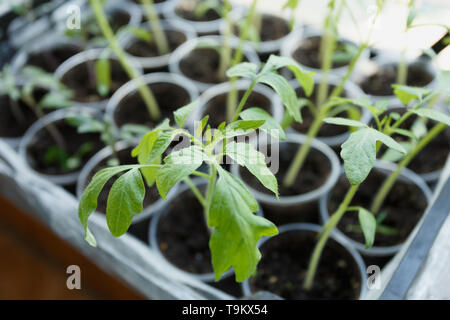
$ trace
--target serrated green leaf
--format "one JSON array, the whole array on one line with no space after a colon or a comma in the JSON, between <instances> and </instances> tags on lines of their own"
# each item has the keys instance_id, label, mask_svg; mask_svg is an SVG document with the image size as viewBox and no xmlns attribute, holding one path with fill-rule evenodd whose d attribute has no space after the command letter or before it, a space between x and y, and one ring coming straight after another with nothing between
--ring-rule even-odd
<instances>
[{"instance_id":1,"label":"serrated green leaf","mask_svg":"<svg viewBox=\"0 0 450 320\"><path fill-rule=\"evenodd\" d=\"M439 93L449 97L450 95L450 71L441 71L441 72L438 76L438 84L436 90Z\"/></svg>"},{"instance_id":2,"label":"serrated green leaf","mask_svg":"<svg viewBox=\"0 0 450 320\"><path fill-rule=\"evenodd\" d=\"M249 108L244 110L240 113L240 117L244 120L264 120L265 122L258 128L266 132L277 139L285 140L286 136L284 131L278 122L268 113L263 109L256 107L252 107L254 108Z\"/></svg>"},{"instance_id":3,"label":"serrated green leaf","mask_svg":"<svg viewBox=\"0 0 450 320\"><path fill-rule=\"evenodd\" d=\"M404 105L408 105L411 101L416 100L421 100L426 96L431 93L431 90L424 88L414 87L395 84L391 86L394 88L394 93L397 97Z\"/></svg>"},{"instance_id":4,"label":"serrated green leaf","mask_svg":"<svg viewBox=\"0 0 450 320\"><path fill-rule=\"evenodd\" d=\"M248 134L254 131L262 126L265 122L265 120L239 120L229 124L224 130L224 138L228 139L234 137Z\"/></svg>"},{"instance_id":5,"label":"serrated green leaf","mask_svg":"<svg viewBox=\"0 0 450 320\"><path fill-rule=\"evenodd\" d=\"M359 221L365 240L365 245L366 249L370 248L373 246L375 238L375 234L377 226L377 223L375 218L373 214L367 210L363 208L359 208L358 213L358 217Z\"/></svg>"},{"instance_id":6,"label":"serrated green leaf","mask_svg":"<svg viewBox=\"0 0 450 320\"><path fill-rule=\"evenodd\" d=\"M174 117L175 121L180 128L183 128L184 124L186 120L191 114L196 107L198 107L198 101L195 101L185 106L178 109L174 112Z\"/></svg>"},{"instance_id":7,"label":"serrated green leaf","mask_svg":"<svg viewBox=\"0 0 450 320\"><path fill-rule=\"evenodd\" d=\"M437 110L428 108L422 108L418 109L410 109L410 111L418 115L418 116L423 117L442 123L447 124L445 125L450 126L450 117L447 115Z\"/></svg>"},{"instance_id":8,"label":"serrated green leaf","mask_svg":"<svg viewBox=\"0 0 450 320\"><path fill-rule=\"evenodd\" d=\"M351 134L348 140L342 145L341 156L344 161L344 166L346 175L352 185L357 185L363 182L366 178L375 164L376 156L376 142L380 141L389 147L398 151L404 154L407 154L403 147L390 137L372 128L363 128Z\"/></svg>"},{"instance_id":9,"label":"serrated green leaf","mask_svg":"<svg viewBox=\"0 0 450 320\"><path fill-rule=\"evenodd\" d=\"M268 168L266 162L265 156L254 148L252 145L245 143L237 143L233 141L233 142L227 144L225 153L238 163L239 165L244 166L268 189L271 190L278 198L278 185L277 180L273 174Z\"/></svg>"},{"instance_id":10,"label":"serrated green leaf","mask_svg":"<svg viewBox=\"0 0 450 320\"><path fill-rule=\"evenodd\" d=\"M261 255L257 247L257 243L262 236L272 236L278 233L276 226L269 221L253 214L257 209L257 203L242 183L238 179L219 167L219 178L215 187L208 219L209 226L214 228L209 244L211 252L213 267L217 281L229 268L234 267L234 270L237 282L242 282L251 276L255 271Z\"/></svg>"},{"instance_id":11,"label":"serrated green leaf","mask_svg":"<svg viewBox=\"0 0 450 320\"><path fill-rule=\"evenodd\" d=\"M136 168L134 168L129 171L118 178L114 183L111 189L108 197L106 213L106 218L108 227L111 233L114 237L118 237L126 233L132 221L133 217L143 211L143 202L145 195L145 188L140 171Z\"/></svg>"},{"instance_id":12,"label":"serrated green leaf","mask_svg":"<svg viewBox=\"0 0 450 320\"><path fill-rule=\"evenodd\" d=\"M51 91L45 95L39 102L39 104L42 108L53 109L67 108L71 106L73 102L69 101L69 97L66 95L64 91Z\"/></svg>"},{"instance_id":13,"label":"serrated green leaf","mask_svg":"<svg viewBox=\"0 0 450 320\"><path fill-rule=\"evenodd\" d=\"M238 77L254 79L256 76L256 72L257 74L258 67L256 64L245 62L244 62L230 68L227 72L227 77L231 78Z\"/></svg>"},{"instance_id":14,"label":"serrated green leaf","mask_svg":"<svg viewBox=\"0 0 450 320\"><path fill-rule=\"evenodd\" d=\"M345 118L338 117L335 117L331 118L326 118L323 120L325 123L343 126L356 127L367 127L367 125L359 121L352 120Z\"/></svg>"},{"instance_id":15,"label":"serrated green leaf","mask_svg":"<svg viewBox=\"0 0 450 320\"><path fill-rule=\"evenodd\" d=\"M204 160L205 156L201 149L195 146L191 146L171 154L165 158L165 165L158 170L156 176L156 184L159 192L162 198L166 199L167 194L172 187L177 183L190 175L200 167Z\"/></svg>"}]
</instances>

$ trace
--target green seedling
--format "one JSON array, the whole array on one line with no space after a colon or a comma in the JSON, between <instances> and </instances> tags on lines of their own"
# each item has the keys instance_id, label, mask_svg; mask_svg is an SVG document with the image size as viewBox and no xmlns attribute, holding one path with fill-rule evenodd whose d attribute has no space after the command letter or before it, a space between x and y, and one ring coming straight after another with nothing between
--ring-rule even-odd
<instances>
[{"instance_id":1,"label":"green seedling","mask_svg":"<svg viewBox=\"0 0 450 320\"><path fill-rule=\"evenodd\" d=\"M49 147L45 154L44 163L48 166L56 164L58 165L62 172L69 172L76 169L80 167L83 159L92 152L94 146L92 142L86 142L79 147L75 154L71 155L65 149L58 146L53 146Z\"/></svg>"}]
</instances>

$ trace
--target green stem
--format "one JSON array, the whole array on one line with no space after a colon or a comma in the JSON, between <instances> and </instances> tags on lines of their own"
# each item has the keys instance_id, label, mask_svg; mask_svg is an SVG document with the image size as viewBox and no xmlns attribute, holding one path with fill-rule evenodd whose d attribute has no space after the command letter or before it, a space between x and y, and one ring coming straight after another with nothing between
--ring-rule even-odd
<instances>
[{"instance_id":1,"label":"green stem","mask_svg":"<svg viewBox=\"0 0 450 320\"><path fill-rule=\"evenodd\" d=\"M310 261L307 273L303 287L306 290L310 290L312 287L317 269L318 264L323 250L332 231L337 225L342 217L345 213L360 185L355 185L350 188L345 197L343 201L336 212L331 216L329 220L324 227L318 242L315 247L312 255Z\"/></svg>"},{"instance_id":2,"label":"green stem","mask_svg":"<svg viewBox=\"0 0 450 320\"><path fill-rule=\"evenodd\" d=\"M103 10L100 0L89 0L90 3L103 34L108 41L111 48L117 57L120 63L125 71L131 79L136 81L138 85L138 89L145 103L151 118L156 121L160 119L161 115L157 102L151 90L143 81L129 61L126 54L120 46L111 28Z\"/></svg>"},{"instance_id":3,"label":"green stem","mask_svg":"<svg viewBox=\"0 0 450 320\"><path fill-rule=\"evenodd\" d=\"M233 32L233 23L230 15L231 7L229 0L224 0L224 19L226 23L226 31L224 35L224 43L220 54L219 74L222 78L226 79L226 72L230 66L232 58L232 53L231 40Z\"/></svg>"},{"instance_id":4,"label":"green stem","mask_svg":"<svg viewBox=\"0 0 450 320\"><path fill-rule=\"evenodd\" d=\"M256 81L253 81L250 86L246 91L235 113L232 119L232 122L236 121L238 119L241 112L246 103L256 84Z\"/></svg>"},{"instance_id":5,"label":"green stem","mask_svg":"<svg viewBox=\"0 0 450 320\"><path fill-rule=\"evenodd\" d=\"M205 209L205 214L206 218L208 218L212 201L212 198L216 180L217 172L217 170L213 164L211 166L211 172L208 185L204 209Z\"/></svg>"},{"instance_id":6,"label":"green stem","mask_svg":"<svg viewBox=\"0 0 450 320\"><path fill-rule=\"evenodd\" d=\"M168 41L166 35L163 30L157 13L154 7L154 0L141 0L144 7L145 13L154 36L157 49L160 55L164 55L170 52Z\"/></svg>"},{"instance_id":7,"label":"green stem","mask_svg":"<svg viewBox=\"0 0 450 320\"><path fill-rule=\"evenodd\" d=\"M405 57L403 53L402 56L400 60L398 65L398 69L396 81L397 84L404 85L407 83L408 69L408 65Z\"/></svg>"},{"instance_id":8,"label":"green stem","mask_svg":"<svg viewBox=\"0 0 450 320\"><path fill-rule=\"evenodd\" d=\"M205 199L198 188L196 186L189 177L188 177L184 179L184 181L189 187L195 196L202 206L203 207L207 206L206 205L206 201Z\"/></svg>"},{"instance_id":9,"label":"green stem","mask_svg":"<svg viewBox=\"0 0 450 320\"><path fill-rule=\"evenodd\" d=\"M390 174L381 187L375 197L371 207L371 212L375 214L379 211L388 193L389 193L397 179L403 169L408 166L418 153L424 149L428 144L448 126L442 123L439 123L432 128L425 137L420 140L412 151L400 161L395 171Z\"/></svg>"}]
</instances>

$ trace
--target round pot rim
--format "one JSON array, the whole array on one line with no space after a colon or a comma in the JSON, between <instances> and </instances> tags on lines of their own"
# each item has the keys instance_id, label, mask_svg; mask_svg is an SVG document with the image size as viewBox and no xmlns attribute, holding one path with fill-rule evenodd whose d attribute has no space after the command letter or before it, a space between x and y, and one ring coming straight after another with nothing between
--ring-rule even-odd
<instances>
[{"instance_id":1,"label":"round pot rim","mask_svg":"<svg viewBox=\"0 0 450 320\"><path fill-rule=\"evenodd\" d=\"M163 215L168 213L169 204L156 211L150 223L148 235L148 239L150 246L161 259L171 266L176 269L183 274L189 276L193 277L198 280L205 282L215 282L215 276L214 272L202 274L191 273L184 270L175 265L167 259L164 255L160 250L158 245L157 232L160 219ZM176 194L174 194L172 199L176 199L178 194L180 194L190 190L189 186L183 184L176 190ZM230 268L222 275L221 280L222 280L231 276L234 274L234 269ZM197 178L193 178L193 182L197 187L203 184L207 184L208 181Z\"/></svg>"},{"instance_id":2,"label":"round pot rim","mask_svg":"<svg viewBox=\"0 0 450 320\"><path fill-rule=\"evenodd\" d=\"M60 65L57 69L54 74L57 78L61 80L69 71L82 64L88 61L95 60L99 58L106 50L103 48L90 48L79 53L73 56ZM94 102L81 102L75 101L73 102L80 106L99 108L100 109L104 109L106 104L111 98L107 98L102 100ZM142 68L132 59L130 61L133 66L138 73L138 75L142 75ZM117 57L111 52L107 58L111 59L118 61Z\"/></svg>"},{"instance_id":3,"label":"round pot rim","mask_svg":"<svg viewBox=\"0 0 450 320\"><path fill-rule=\"evenodd\" d=\"M313 37L322 36L323 34L321 31L309 28L306 28L305 30L293 32L291 35L292 39L283 42L283 46L281 48L281 55L292 58L296 61L293 56L293 52L297 49L303 41ZM330 69L329 74L333 74L341 76L345 75L348 69L349 65L348 64L343 66ZM358 60L357 65L355 69L355 74L358 70L358 66L369 59L370 53L368 49L365 49ZM297 61L298 64L306 71L310 72L314 72L317 74L322 74L321 68L315 68L307 66ZM342 38L343 39L338 39L339 41L351 43L358 47L358 44L353 41L348 39Z\"/></svg>"},{"instance_id":4,"label":"round pot rim","mask_svg":"<svg viewBox=\"0 0 450 320\"><path fill-rule=\"evenodd\" d=\"M279 202L274 195L267 194L254 189L243 180L240 174L240 166L235 163L231 166L232 173L241 180L249 191L254 195L257 200L270 205L276 205L280 207L293 205L318 200L322 195L327 193L337 183L340 173L340 162L335 153L328 145L314 138L311 142L311 147L322 153L330 161L330 172L327 181L319 187L313 190L303 194L291 196L279 196ZM286 140L279 141L279 143L292 143L301 145L305 142L307 138L305 135L300 134L286 133Z\"/></svg>"},{"instance_id":5,"label":"round pot rim","mask_svg":"<svg viewBox=\"0 0 450 320\"><path fill-rule=\"evenodd\" d=\"M126 52L128 56L135 60L142 68L160 68L166 66L168 66L170 58L173 52L170 52L166 54L152 57L143 57L135 56L130 53ZM163 30L177 31L183 34L186 38L186 42L197 37L197 34L194 28L190 25L182 21L176 20L161 20L161 25ZM135 41L135 37L129 33L125 32L120 40L120 44L126 51L130 45ZM147 22L141 24L141 27L149 30L150 28Z\"/></svg>"},{"instance_id":6,"label":"round pot rim","mask_svg":"<svg viewBox=\"0 0 450 320\"><path fill-rule=\"evenodd\" d=\"M316 139L325 143L330 147L334 147L339 146L346 141L350 134L350 130L341 134L334 136L316 137ZM344 90L347 94L350 99L362 98L366 97L365 93L352 81L348 79L344 87ZM361 108L361 117L360 121L365 124L369 123L371 119L371 115L370 111L364 108ZM340 78L334 75L330 74L328 77L328 81L330 85L338 86L340 82ZM299 82L295 79L290 82L295 91L296 90L301 87L300 86ZM321 82L322 76L321 74L314 75L314 80L317 84ZM290 127L289 126L289 131L297 133L301 133Z\"/></svg>"},{"instance_id":7,"label":"round pot rim","mask_svg":"<svg viewBox=\"0 0 450 320\"><path fill-rule=\"evenodd\" d=\"M184 89L190 97L191 102L195 101L199 95L198 90L192 82L187 78L181 75L169 73L152 73L141 76L140 79L147 85L157 83L167 83L174 84ZM137 91L138 89L138 85L136 80L130 80L118 89L109 100L106 106L105 115L109 120L115 132L119 133L119 128L115 121L115 113L118 105L128 95Z\"/></svg>"},{"instance_id":8,"label":"round pot rim","mask_svg":"<svg viewBox=\"0 0 450 320\"><path fill-rule=\"evenodd\" d=\"M332 231L328 240L332 239L339 244L342 248L348 252L355 262L360 273L361 283L361 287L359 297L361 300L365 295L367 290L366 287L367 277L366 270L366 266L359 252L352 247L350 247L333 231ZM292 223L290 224L286 224L279 227L278 226L279 234L286 232L293 231L307 231L319 233L321 232L323 227L315 224L309 223ZM250 287L250 283L249 278L242 283L242 289L244 293L244 296L250 296L252 293ZM258 244L258 248L261 248L262 245L271 239L276 237L275 235L274 237L262 238Z\"/></svg>"},{"instance_id":9,"label":"round pot rim","mask_svg":"<svg viewBox=\"0 0 450 320\"><path fill-rule=\"evenodd\" d=\"M231 85L228 81L211 87L205 91L201 94L199 99L200 103L199 107L195 109L190 120L190 125L194 121L200 121L204 117L204 113L206 109L208 102L219 95L228 93L230 89ZM261 84L257 84L253 91L264 96L269 100L271 104L271 108L272 116L277 122L281 121L283 112L283 108L281 100L278 95L274 94L269 88ZM245 79L240 79L236 81L236 86L237 90L247 90L252 81Z\"/></svg>"},{"instance_id":10,"label":"round pot rim","mask_svg":"<svg viewBox=\"0 0 450 320\"><path fill-rule=\"evenodd\" d=\"M112 155L111 147L107 146L102 149L92 156L82 169L78 177L76 187L76 197L80 201L84 191L87 186L87 180L93 169L102 161L108 157ZM157 201L146 207L144 209L140 214L135 215L132 221L132 225L140 222L151 216L151 215L165 206L167 202L164 199L160 198ZM117 151L121 151L134 146L134 144L130 142L124 141L118 141L115 146ZM176 192L179 186L177 183L169 192L166 199L170 200ZM94 212L100 215L104 216L106 215L96 211Z\"/></svg>"},{"instance_id":11,"label":"round pot rim","mask_svg":"<svg viewBox=\"0 0 450 320\"><path fill-rule=\"evenodd\" d=\"M182 75L185 77L188 77L181 71L180 64L181 60L185 57L192 51L196 49L201 42L214 43L222 46L223 40L224 40L222 36L203 36L191 40L186 42L177 48L172 54L169 61L169 68L170 72L175 74ZM257 64L259 66L260 62L259 58L253 48L245 43L243 52L249 62ZM199 89L202 92L218 84L212 83L208 83L189 78ZM235 38L231 38L231 44L232 48L236 48L239 45Z\"/></svg>"},{"instance_id":12,"label":"round pot rim","mask_svg":"<svg viewBox=\"0 0 450 320\"><path fill-rule=\"evenodd\" d=\"M390 246L374 246L368 249L366 249L364 244L350 238L337 228L333 231L342 238L347 245L353 247L361 253L367 256L382 256L393 255L399 251L403 247L404 243ZM418 175L412 171L404 167L399 177L403 181L407 181L411 182L418 187L424 195L428 205L431 201L432 197L432 193L425 181ZM328 192L322 196L319 201L319 209L321 221L325 224L330 218L327 206L330 192ZM378 170L392 172L397 168L397 165L392 163L379 160L377 160L373 169ZM345 173L343 165L340 173L340 177Z\"/></svg>"},{"instance_id":13,"label":"round pot rim","mask_svg":"<svg viewBox=\"0 0 450 320\"><path fill-rule=\"evenodd\" d=\"M24 163L29 169L31 171L37 175L46 179L58 185L69 185L75 183L82 169L80 169L70 173L57 175L51 175L39 172L30 165L28 158L27 148L32 142L35 136L39 131L44 129L45 124L52 123L60 120L64 120L68 116L75 113L82 113L86 112L92 114L98 113L97 109L90 108L82 106L74 106L69 108L59 110L52 112L37 120L25 133L18 147L18 152Z\"/></svg>"}]
</instances>

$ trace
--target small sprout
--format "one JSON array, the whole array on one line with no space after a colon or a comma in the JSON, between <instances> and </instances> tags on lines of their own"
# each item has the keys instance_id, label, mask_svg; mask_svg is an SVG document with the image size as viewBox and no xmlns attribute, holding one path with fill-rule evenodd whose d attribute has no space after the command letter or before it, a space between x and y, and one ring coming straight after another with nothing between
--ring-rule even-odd
<instances>
[{"instance_id":1,"label":"small sprout","mask_svg":"<svg viewBox=\"0 0 450 320\"><path fill-rule=\"evenodd\" d=\"M69 172L76 169L80 167L82 161L85 157L91 153L94 147L92 142L86 142L80 146L74 155L70 155L66 150L58 146L52 146L47 149L44 159L44 161L47 166L57 164L63 172Z\"/></svg>"}]
</instances>

